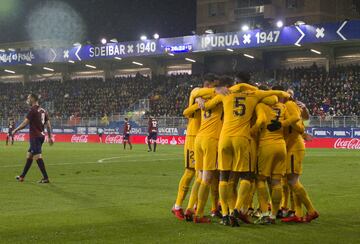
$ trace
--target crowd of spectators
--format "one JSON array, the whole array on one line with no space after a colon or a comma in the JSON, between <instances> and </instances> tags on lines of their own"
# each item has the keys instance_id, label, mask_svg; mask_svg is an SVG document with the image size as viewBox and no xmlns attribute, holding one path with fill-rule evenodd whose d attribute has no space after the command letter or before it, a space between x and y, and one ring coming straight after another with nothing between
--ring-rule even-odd
<instances>
[{"instance_id":1,"label":"crowd of spectators","mask_svg":"<svg viewBox=\"0 0 360 244\"><path fill-rule=\"evenodd\" d=\"M146 115L161 116L182 116L183 109L187 106L189 93L194 87L201 86L201 77L193 75L158 76L148 77L138 75L135 77L110 79L105 81L95 78L64 81L48 81L20 83L0 83L0 102L2 106L0 117L5 118L11 116L20 116L25 114L28 108L25 102L27 94L32 93L40 95L42 106L48 109L51 116L62 119L91 117L102 118L106 115L113 115L133 111L137 102L141 99L149 99L149 108ZM324 68L313 65L312 67L277 70L276 79L269 77L268 81L281 84L294 89L296 98L305 103L313 116L347 116L360 115L360 66L354 65L332 68L328 73ZM258 83L265 82L257 79L256 73L251 80Z\"/></svg>"}]
</instances>

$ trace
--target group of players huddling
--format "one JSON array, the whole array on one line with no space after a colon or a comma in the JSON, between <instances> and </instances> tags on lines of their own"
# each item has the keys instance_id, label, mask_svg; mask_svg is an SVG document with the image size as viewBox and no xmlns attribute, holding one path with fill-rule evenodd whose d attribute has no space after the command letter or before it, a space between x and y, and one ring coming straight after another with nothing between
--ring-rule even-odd
<instances>
[{"instance_id":1,"label":"group of players huddling","mask_svg":"<svg viewBox=\"0 0 360 244\"><path fill-rule=\"evenodd\" d=\"M211 216L221 218L221 224L229 226L239 226L239 223L275 224L276 218L281 218L283 222L295 222L299 223L310 222L320 216L315 209L304 187L299 180L302 173L302 164L305 152L304 139L307 139L303 121L308 119L308 112L304 104L294 99L292 89L285 92L283 87L275 86L270 89L264 85L256 87L249 84L250 76L245 73L238 73L235 78L227 76L218 76L210 74L204 76L203 88L195 88L190 94L189 105L184 111L184 116L188 118L188 122L184 152L185 158L185 171L180 181L176 201L172 209L174 216L180 220L192 221L196 223L210 223L212 219L204 215L204 209L210 194L211 202ZM195 178L187 207L183 210L182 205L194 176ZM253 197L257 191L258 209L254 212ZM307 213L303 215L303 206L305 206ZM251 217L258 217L254 222Z\"/></svg>"}]
</instances>

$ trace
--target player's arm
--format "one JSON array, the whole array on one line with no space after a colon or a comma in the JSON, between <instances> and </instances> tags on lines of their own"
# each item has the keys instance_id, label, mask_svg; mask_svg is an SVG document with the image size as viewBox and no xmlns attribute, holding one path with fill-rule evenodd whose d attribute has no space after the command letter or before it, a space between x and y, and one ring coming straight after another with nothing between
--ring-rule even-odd
<instances>
[{"instance_id":1,"label":"player's arm","mask_svg":"<svg viewBox=\"0 0 360 244\"><path fill-rule=\"evenodd\" d=\"M235 85L228 89L231 91L234 92L240 91L244 91L247 90L254 91L258 90L258 88L254 86L244 83L240 83L240 84Z\"/></svg>"},{"instance_id":2,"label":"player's arm","mask_svg":"<svg viewBox=\"0 0 360 244\"><path fill-rule=\"evenodd\" d=\"M274 104L278 103L278 97L274 95L273 96L269 96L262 99L260 102L270 106L276 105Z\"/></svg>"},{"instance_id":3,"label":"player's arm","mask_svg":"<svg viewBox=\"0 0 360 244\"><path fill-rule=\"evenodd\" d=\"M285 118L281 123L283 127L287 127L298 122L300 119L300 117L296 115L298 113L294 114L290 114L285 106L284 118Z\"/></svg>"},{"instance_id":4,"label":"player's arm","mask_svg":"<svg viewBox=\"0 0 360 244\"><path fill-rule=\"evenodd\" d=\"M193 98L194 99L199 97L210 96L215 94L215 88L201 88L199 89L193 90L193 93L192 91L191 95Z\"/></svg>"},{"instance_id":5,"label":"player's arm","mask_svg":"<svg viewBox=\"0 0 360 244\"><path fill-rule=\"evenodd\" d=\"M297 110L297 106L295 102L290 101L285 104L289 115L292 116L294 116L296 118L296 122L293 123L288 126L292 126L292 128L298 132L298 133L303 134L305 130L305 128L301 120L300 114L299 114Z\"/></svg>"},{"instance_id":6,"label":"player's arm","mask_svg":"<svg viewBox=\"0 0 360 244\"><path fill-rule=\"evenodd\" d=\"M196 103L192 105L187 108L183 111L183 116L187 118L189 118L199 109L199 105Z\"/></svg>"},{"instance_id":7,"label":"player's arm","mask_svg":"<svg viewBox=\"0 0 360 244\"><path fill-rule=\"evenodd\" d=\"M305 104L299 101L296 101L297 106L298 105L301 110L301 116L303 120L309 120L310 118L310 113L308 109Z\"/></svg>"},{"instance_id":8,"label":"player's arm","mask_svg":"<svg viewBox=\"0 0 360 244\"><path fill-rule=\"evenodd\" d=\"M264 99L266 97L275 95L276 96L284 98L289 98L290 96L290 94L286 92L282 91L273 90L265 91L261 90L257 90L255 94L258 98L260 100Z\"/></svg>"},{"instance_id":9,"label":"player's arm","mask_svg":"<svg viewBox=\"0 0 360 244\"><path fill-rule=\"evenodd\" d=\"M52 138L52 127L50 121L51 120L47 120L45 124L46 124L47 131L48 135L48 141L51 146L52 144L53 146L54 142Z\"/></svg>"},{"instance_id":10,"label":"player's arm","mask_svg":"<svg viewBox=\"0 0 360 244\"><path fill-rule=\"evenodd\" d=\"M28 118L25 118L23 122L16 128L13 130L12 134L16 134L17 132L25 128L29 123L30 122Z\"/></svg>"},{"instance_id":11,"label":"player's arm","mask_svg":"<svg viewBox=\"0 0 360 244\"><path fill-rule=\"evenodd\" d=\"M266 114L264 108L266 105L259 103L256 107L255 111L256 115L257 118L255 123L251 128L251 133L252 135L256 135L258 132L263 126L266 122Z\"/></svg>"},{"instance_id":12,"label":"player's arm","mask_svg":"<svg viewBox=\"0 0 360 244\"><path fill-rule=\"evenodd\" d=\"M210 100L205 103L204 106L203 110L209 110L215 107L220 103L222 102L223 95L222 97L222 95L218 95L216 96Z\"/></svg>"}]
</instances>

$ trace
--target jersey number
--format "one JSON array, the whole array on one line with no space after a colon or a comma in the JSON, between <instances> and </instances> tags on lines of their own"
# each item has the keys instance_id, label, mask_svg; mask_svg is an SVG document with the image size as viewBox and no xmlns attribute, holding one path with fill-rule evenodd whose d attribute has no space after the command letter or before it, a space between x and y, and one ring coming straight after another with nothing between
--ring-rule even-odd
<instances>
[{"instance_id":1,"label":"jersey number","mask_svg":"<svg viewBox=\"0 0 360 244\"><path fill-rule=\"evenodd\" d=\"M212 113L212 111L210 110L208 110L204 112L204 118L206 119L211 117Z\"/></svg>"},{"instance_id":2,"label":"jersey number","mask_svg":"<svg viewBox=\"0 0 360 244\"><path fill-rule=\"evenodd\" d=\"M281 109L277 108L273 108L273 110L276 114L275 120L278 121L279 121L281 113Z\"/></svg>"},{"instance_id":3,"label":"jersey number","mask_svg":"<svg viewBox=\"0 0 360 244\"><path fill-rule=\"evenodd\" d=\"M245 97L235 97L234 104L234 109L233 114L236 116L241 116L245 115L246 111L246 107L244 103L245 103Z\"/></svg>"},{"instance_id":4,"label":"jersey number","mask_svg":"<svg viewBox=\"0 0 360 244\"><path fill-rule=\"evenodd\" d=\"M157 123L158 122L154 121L153 120L152 125L155 129L157 127Z\"/></svg>"}]
</instances>

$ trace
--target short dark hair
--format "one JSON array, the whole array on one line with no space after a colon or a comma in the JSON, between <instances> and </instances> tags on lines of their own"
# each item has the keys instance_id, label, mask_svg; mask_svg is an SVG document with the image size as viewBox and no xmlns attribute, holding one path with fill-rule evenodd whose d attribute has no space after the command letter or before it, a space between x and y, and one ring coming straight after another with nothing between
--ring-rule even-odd
<instances>
[{"instance_id":1,"label":"short dark hair","mask_svg":"<svg viewBox=\"0 0 360 244\"><path fill-rule=\"evenodd\" d=\"M275 85L272 87L272 91L273 90L285 91L285 90L284 86L280 85Z\"/></svg>"},{"instance_id":2,"label":"short dark hair","mask_svg":"<svg viewBox=\"0 0 360 244\"><path fill-rule=\"evenodd\" d=\"M126 121L128 121L128 118L123 119Z\"/></svg>"},{"instance_id":3,"label":"short dark hair","mask_svg":"<svg viewBox=\"0 0 360 244\"><path fill-rule=\"evenodd\" d=\"M263 84L259 86L259 90L266 90L264 91L269 90L269 87L267 85Z\"/></svg>"},{"instance_id":4,"label":"short dark hair","mask_svg":"<svg viewBox=\"0 0 360 244\"><path fill-rule=\"evenodd\" d=\"M40 100L39 99L38 95L37 95L33 93L32 93L28 95L36 101Z\"/></svg>"},{"instance_id":5,"label":"short dark hair","mask_svg":"<svg viewBox=\"0 0 360 244\"><path fill-rule=\"evenodd\" d=\"M250 73L246 72L238 72L237 74L236 72L235 78L237 78L240 82L245 83L250 83L251 76Z\"/></svg>"},{"instance_id":6,"label":"short dark hair","mask_svg":"<svg viewBox=\"0 0 360 244\"><path fill-rule=\"evenodd\" d=\"M232 86L234 83L234 79L232 77L225 75L223 76L222 76L219 78L220 82L219 86Z\"/></svg>"},{"instance_id":7,"label":"short dark hair","mask_svg":"<svg viewBox=\"0 0 360 244\"><path fill-rule=\"evenodd\" d=\"M203 78L204 81L207 81L214 82L214 81L219 79L220 78L216 75L211 73L207 73L209 74L205 74Z\"/></svg>"}]
</instances>

